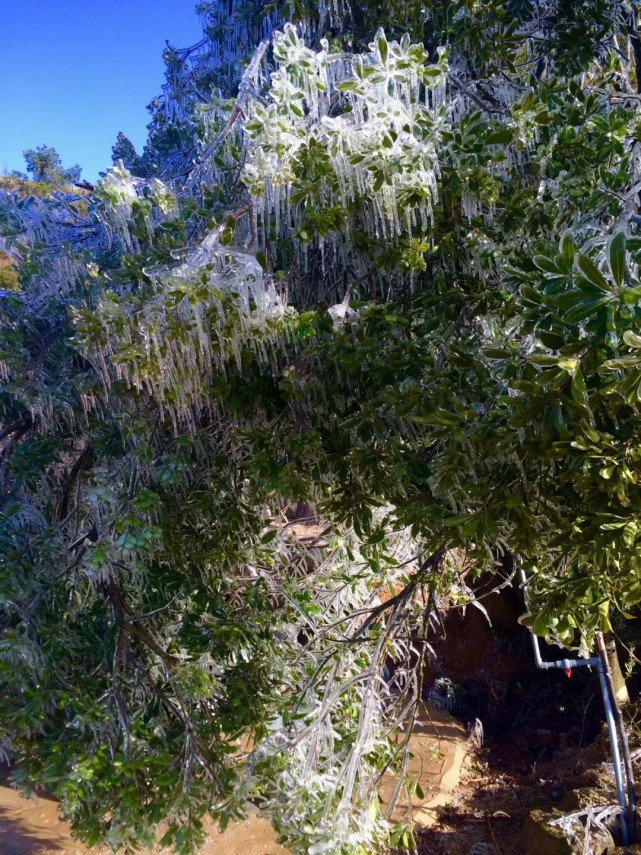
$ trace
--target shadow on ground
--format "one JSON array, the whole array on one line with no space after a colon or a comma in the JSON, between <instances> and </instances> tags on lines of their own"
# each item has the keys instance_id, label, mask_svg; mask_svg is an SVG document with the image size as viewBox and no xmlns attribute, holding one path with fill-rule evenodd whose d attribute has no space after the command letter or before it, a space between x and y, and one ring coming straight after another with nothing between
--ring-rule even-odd
<instances>
[{"instance_id":1,"label":"shadow on ground","mask_svg":"<svg viewBox=\"0 0 641 855\"><path fill-rule=\"evenodd\" d=\"M56 837L55 828L49 835L43 828L35 828L15 810L0 805L0 852L4 855L55 855L64 853L65 851ZM5 787L0 788L0 802L4 794ZM15 795L11 791L11 799Z\"/></svg>"}]
</instances>

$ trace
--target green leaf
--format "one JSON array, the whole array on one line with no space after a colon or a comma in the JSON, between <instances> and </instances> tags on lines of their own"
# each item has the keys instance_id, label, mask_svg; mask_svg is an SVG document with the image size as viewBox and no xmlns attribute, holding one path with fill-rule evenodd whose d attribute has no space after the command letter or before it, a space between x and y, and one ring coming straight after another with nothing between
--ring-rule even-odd
<instances>
[{"instance_id":1,"label":"green leaf","mask_svg":"<svg viewBox=\"0 0 641 855\"><path fill-rule=\"evenodd\" d=\"M530 285L523 285L520 289L520 293L523 298L529 302L538 305L542 302L542 295Z\"/></svg>"},{"instance_id":2,"label":"green leaf","mask_svg":"<svg viewBox=\"0 0 641 855\"><path fill-rule=\"evenodd\" d=\"M550 259L546 256L538 255L533 258L534 263L541 271L548 272L557 274L561 272L555 263Z\"/></svg>"},{"instance_id":3,"label":"green leaf","mask_svg":"<svg viewBox=\"0 0 641 855\"><path fill-rule=\"evenodd\" d=\"M573 399L581 403L585 401L587 393L585 381L583 374L580 368L577 368L573 375L571 385L571 392Z\"/></svg>"},{"instance_id":4,"label":"green leaf","mask_svg":"<svg viewBox=\"0 0 641 855\"><path fill-rule=\"evenodd\" d=\"M578 364L578 358L575 356L563 356L557 359L558 366L564 370L571 373L577 370Z\"/></svg>"},{"instance_id":5,"label":"green leaf","mask_svg":"<svg viewBox=\"0 0 641 855\"><path fill-rule=\"evenodd\" d=\"M489 132L486 138L486 142L489 144L507 144L511 143L514 133L513 129L506 127L501 127Z\"/></svg>"},{"instance_id":6,"label":"green leaf","mask_svg":"<svg viewBox=\"0 0 641 855\"><path fill-rule=\"evenodd\" d=\"M378 38L378 46L381 59L383 64L387 64L388 50L388 46L386 38L384 33L380 30Z\"/></svg>"},{"instance_id":7,"label":"green leaf","mask_svg":"<svg viewBox=\"0 0 641 855\"><path fill-rule=\"evenodd\" d=\"M509 350L505 349L497 348L483 348L482 351L483 355L490 359L504 360L510 358L511 354Z\"/></svg>"},{"instance_id":8,"label":"green leaf","mask_svg":"<svg viewBox=\"0 0 641 855\"><path fill-rule=\"evenodd\" d=\"M608 599L604 603L599 606L599 627L602 632L606 633L612 631L612 628L609 616L610 603Z\"/></svg>"},{"instance_id":9,"label":"green leaf","mask_svg":"<svg viewBox=\"0 0 641 855\"><path fill-rule=\"evenodd\" d=\"M636 306L641 298L641 287L634 287L622 286L620 289L620 296L624 304L627 305Z\"/></svg>"},{"instance_id":10,"label":"green leaf","mask_svg":"<svg viewBox=\"0 0 641 855\"><path fill-rule=\"evenodd\" d=\"M602 479L609 480L617 467L614 465L610 465L602 468L599 472Z\"/></svg>"},{"instance_id":11,"label":"green leaf","mask_svg":"<svg viewBox=\"0 0 641 855\"><path fill-rule=\"evenodd\" d=\"M573 262L576 251L572 233L569 229L562 236L559 243L559 252L563 259L570 264Z\"/></svg>"},{"instance_id":12,"label":"green leaf","mask_svg":"<svg viewBox=\"0 0 641 855\"><path fill-rule=\"evenodd\" d=\"M594 316L598 310L605 306L610 301L606 298L601 298L586 301L568 310L563 316L564 320L572 324L580 322Z\"/></svg>"},{"instance_id":13,"label":"green leaf","mask_svg":"<svg viewBox=\"0 0 641 855\"><path fill-rule=\"evenodd\" d=\"M627 368L632 368L641 365L641 355L627 354L627 355L606 361L601 364L600 368L607 370L623 370Z\"/></svg>"},{"instance_id":14,"label":"green leaf","mask_svg":"<svg viewBox=\"0 0 641 855\"><path fill-rule=\"evenodd\" d=\"M336 88L340 91L359 91L359 85L358 81L352 80L346 80L340 82Z\"/></svg>"},{"instance_id":15,"label":"green leaf","mask_svg":"<svg viewBox=\"0 0 641 855\"><path fill-rule=\"evenodd\" d=\"M535 635L544 636L546 635L549 629L549 615L545 613L540 613L542 614L537 615L535 619L533 624L532 629Z\"/></svg>"},{"instance_id":16,"label":"green leaf","mask_svg":"<svg viewBox=\"0 0 641 855\"><path fill-rule=\"evenodd\" d=\"M558 364L558 358L550 354L534 353L527 357L529 362L535 365L543 366L544 367L556 365Z\"/></svg>"},{"instance_id":17,"label":"green leaf","mask_svg":"<svg viewBox=\"0 0 641 855\"><path fill-rule=\"evenodd\" d=\"M577 260L577 265L580 270L588 281L596 287L609 293L610 287L603 275L591 258L583 253L579 253Z\"/></svg>"},{"instance_id":18,"label":"green leaf","mask_svg":"<svg viewBox=\"0 0 641 855\"><path fill-rule=\"evenodd\" d=\"M560 335L551 332L539 331L537 334L540 342L546 347L552 350L559 350L565 343L565 339Z\"/></svg>"},{"instance_id":19,"label":"green leaf","mask_svg":"<svg viewBox=\"0 0 641 855\"><path fill-rule=\"evenodd\" d=\"M470 521L473 517L468 514L460 515L448 518L449 519L444 520L444 524L448 527L456 527Z\"/></svg>"},{"instance_id":20,"label":"green leaf","mask_svg":"<svg viewBox=\"0 0 641 855\"><path fill-rule=\"evenodd\" d=\"M580 426L584 433L587 438L593 442L599 442L601 438L600 434L585 420L580 421Z\"/></svg>"},{"instance_id":21,"label":"green leaf","mask_svg":"<svg viewBox=\"0 0 641 855\"><path fill-rule=\"evenodd\" d=\"M228 225L221 231L220 235L219 240L222 245L228 245L232 242L234 234L234 229Z\"/></svg>"},{"instance_id":22,"label":"green leaf","mask_svg":"<svg viewBox=\"0 0 641 855\"><path fill-rule=\"evenodd\" d=\"M637 526L636 522L632 521L625 525L623 532L623 539L625 544L628 548L632 548L636 542L637 530Z\"/></svg>"},{"instance_id":23,"label":"green leaf","mask_svg":"<svg viewBox=\"0 0 641 855\"><path fill-rule=\"evenodd\" d=\"M626 257L626 239L624 231L620 231L611 238L609 245L609 261L611 273L616 284L620 287L623 281L625 271Z\"/></svg>"},{"instance_id":24,"label":"green leaf","mask_svg":"<svg viewBox=\"0 0 641 855\"><path fill-rule=\"evenodd\" d=\"M628 329L623 335L623 339L627 345L632 348L637 349L641 348L641 336L635 333Z\"/></svg>"}]
</instances>

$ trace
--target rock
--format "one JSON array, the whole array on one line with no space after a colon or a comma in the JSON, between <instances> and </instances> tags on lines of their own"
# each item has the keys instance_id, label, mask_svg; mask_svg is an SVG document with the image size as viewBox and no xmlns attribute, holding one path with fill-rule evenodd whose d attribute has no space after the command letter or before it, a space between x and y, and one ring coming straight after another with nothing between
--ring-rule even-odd
<instances>
[{"instance_id":1,"label":"rock","mask_svg":"<svg viewBox=\"0 0 641 855\"><path fill-rule=\"evenodd\" d=\"M575 850L560 829L549 825L549 822L559 817L560 813L556 811L552 813L537 809L530 811L525 821L524 833L525 841L525 855L571 855L575 855Z\"/></svg>"},{"instance_id":2,"label":"rock","mask_svg":"<svg viewBox=\"0 0 641 855\"><path fill-rule=\"evenodd\" d=\"M598 829L592 828L590 834L590 852L594 855L612 855L615 851L615 843L610 832L604 829ZM580 847L578 851L583 853L583 837L581 836L579 843Z\"/></svg>"},{"instance_id":3,"label":"rock","mask_svg":"<svg viewBox=\"0 0 641 855\"><path fill-rule=\"evenodd\" d=\"M560 829L548 823L564 815L559 811L548 812L540 809L533 809L525 820L525 855L582 855L586 851L584 847L584 830L577 825L575 837L572 841L568 840ZM613 855L615 848L613 839L609 832L605 830L592 828L590 832L590 839L588 852L592 855Z\"/></svg>"},{"instance_id":4,"label":"rock","mask_svg":"<svg viewBox=\"0 0 641 855\"><path fill-rule=\"evenodd\" d=\"M570 812L585 809L589 807L594 807L603 806L616 803L616 795L595 787L579 787L565 793L561 802L561 808L566 811Z\"/></svg>"}]
</instances>

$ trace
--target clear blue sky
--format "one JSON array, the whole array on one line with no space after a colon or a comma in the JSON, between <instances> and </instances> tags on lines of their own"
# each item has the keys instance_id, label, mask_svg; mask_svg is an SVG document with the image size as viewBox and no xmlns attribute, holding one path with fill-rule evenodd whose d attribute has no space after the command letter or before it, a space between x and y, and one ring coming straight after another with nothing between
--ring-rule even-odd
<instances>
[{"instance_id":1,"label":"clear blue sky","mask_svg":"<svg viewBox=\"0 0 641 855\"><path fill-rule=\"evenodd\" d=\"M195 12L196 0L0 0L0 172L25 169L22 151L43 144L57 148L65 167L78 163L83 169L83 177L92 181L111 163L111 148L119 131L125 133L140 151L146 139L147 105L160 90L164 79L163 49L167 38L174 47L186 47L198 41L202 34L199 20Z\"/></svg>"}]
</instances>

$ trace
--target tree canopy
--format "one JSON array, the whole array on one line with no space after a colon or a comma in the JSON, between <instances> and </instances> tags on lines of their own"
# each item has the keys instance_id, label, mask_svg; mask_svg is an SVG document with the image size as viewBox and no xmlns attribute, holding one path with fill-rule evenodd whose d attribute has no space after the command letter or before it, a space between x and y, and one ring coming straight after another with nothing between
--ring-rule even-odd
<instances>
[{"instance_id":1,"label":"tree canopy","mask_svg":"<svg viewBox=\"0 0 641 855\"><path fill-rule=\"evenodd\" d=\"M377 782L388 767L405 776L408 740L423 688L423 671L437 610L473 602L472 579L488 571L503 585L518 563L529 572L533 631L586 653L597 630L641 600L641 237L641 46L636 3L599 0L463 0L263 3L201 2L204 39L190 50L167 49L164 93L152 102L149 142L141 156L119 136L115 163L90 196L1 197L0 219L4 249L19 266L19 289L0 298L0 388L2 515L0 527L0 735L17 758L24 786L48 785L83 840L127 848L150 840L164 822L164 841L186 854L201 842L206 812L225 823L241 815L249 798L269 812L282 839L294 852L362 854L409 841L408 825L391 826L377 798ZM295 538L278 509L298 499L313 503L323 530Z\"/></svg>"},{"instance_id":2,"label":"tree canopy","mask_svg":"<svg viewBox=\"0 0 641 855\"><path fill-rule=\"evenodd\" d=\"M54 148L43 145L23 152L28 172L35 181L58 185L79 181L82 171L80 166L76 165L68 169L63 169L61 157Z\"/></svg>"}]
</instances>

